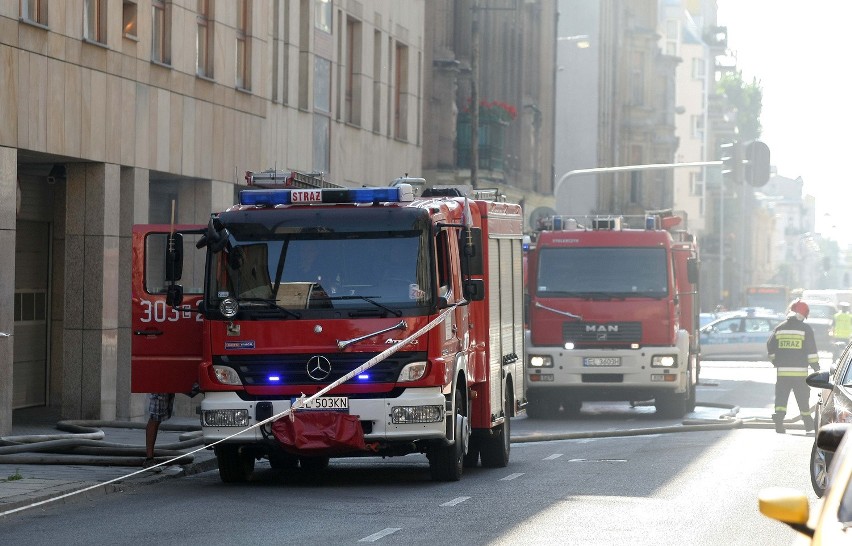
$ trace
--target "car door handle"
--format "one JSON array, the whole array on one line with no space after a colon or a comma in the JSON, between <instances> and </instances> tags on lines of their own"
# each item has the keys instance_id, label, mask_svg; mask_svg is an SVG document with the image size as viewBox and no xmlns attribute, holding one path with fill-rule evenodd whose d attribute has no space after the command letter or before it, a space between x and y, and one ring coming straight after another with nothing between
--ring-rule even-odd
<instances>
[{"instance_id":1,"label":"car door handle","mask_svg":"<svg viewBox=\"0 0 852 546\"><path fill-rule=\"evenodd\" d=\"M159 330L136 330L135 332L134 330L134 335L155 336L164 334L163 333L163 331Z\"/></svg>"}]
</instances>

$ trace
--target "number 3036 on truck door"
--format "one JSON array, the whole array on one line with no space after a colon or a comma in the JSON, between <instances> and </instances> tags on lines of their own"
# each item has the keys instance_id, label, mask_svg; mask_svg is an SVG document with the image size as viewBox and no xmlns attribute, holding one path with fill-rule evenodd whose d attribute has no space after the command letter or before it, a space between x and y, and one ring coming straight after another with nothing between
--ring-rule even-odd
<instances>
[{"instance_id":1,"label":"number 3036 on truck door","mask_svg":"<svg viewBox=\"0 0 852 546\"><path fill-rule=\"evenodd\" d=\"M144 299L140 301L141 312L139 321L143 323L149 323L176 322L182 319L191 319L194 314L195 322L202 322L203 320L201 313L192 313L190 305L184 305L179 308L172 308L166 305L165 300L159 300L153 301Z\"/></svg>"}]
</instances>

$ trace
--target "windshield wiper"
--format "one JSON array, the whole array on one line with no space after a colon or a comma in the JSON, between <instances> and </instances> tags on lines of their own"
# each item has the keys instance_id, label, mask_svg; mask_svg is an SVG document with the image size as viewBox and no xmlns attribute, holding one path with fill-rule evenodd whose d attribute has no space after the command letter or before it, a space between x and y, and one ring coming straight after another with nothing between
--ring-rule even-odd
<instances>
[{"instance_id":1,"label":"windshield wiper","mask_svg":"<svg viewBox=\"0 0 852 546\"><path fill-rule=\"evenodd\" d=\"M247 302L250 303L262 303L268 305L276 310L284 312L285 314L297 319L301 319L301 314L297 313L279 305L275 300L264 298L236 298L239 303Z\"/></svg>"},{"instance_id":2,"label":"windshield wiper","mask_svg":"<svg viewBox=\"0 0 852 546\"><path fill-rule=\"evenodd\" d=\"M402 311L393 309L382 304L371 298L376 296L348 295L342 295L340 296L328 296L327 300L348 300L359 299L367 302L392 314L397 317L402 317Z\"/></svg>"}]
</instances>

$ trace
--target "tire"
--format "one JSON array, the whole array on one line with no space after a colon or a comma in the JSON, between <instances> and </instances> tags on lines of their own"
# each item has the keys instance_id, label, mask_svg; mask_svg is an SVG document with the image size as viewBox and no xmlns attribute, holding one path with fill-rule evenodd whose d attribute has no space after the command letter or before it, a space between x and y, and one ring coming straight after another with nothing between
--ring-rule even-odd
<instances>
[{"instance_id":1,"label":"tire","mask_svg":"<svg viewBox=\"0 0 852 546\"><path fill-rule=\"evenodd\" d=\"M255 464L254 457L241 451L240 446L227 444L219 444L214 447L214 452L217 458L218 468L221 480L225 483L241 483L249 481L253 472Z\"/></svg>"},{"instance_id":2,"label":"tire","mask_svg":"<svg viewBox=\"0 0 852 546\"><path fill-rule=\"evenodd\" d=\"M815 441L811 451L809 468L810 472L811 483L815 493L818 497L822 497L825 492L827 478L828 468L831 462L832 453L821 450L816 446Z\"/></svg>"},{"instance_id":3,"label":"tire","mask_svg":"<svg viewBox=\"0 0 852 546\"><path fill-rule=\"evenodd\" d=\"M497 427L497 432L490 436L481 439L482 445L480 452L483 467L490 468L503 468L507 466L509 461L511 444L510 438L511 422L511 416L513 404L511 396L508 392L510 387L507 387L507 395L504 410L504 420L502 424Z\"/></svg>"},{"instance_id":4,"label":"tire","mask_svg":"<svg viewBox=\"0 0 852 546\"><path fill-rule=\"evenodd\" d=\"M582 406L582 402L576 400L571 399L563 401L562 406L563 411L566 418L575 418L580 415Z\"/></svg>"},{"instance_id":5,"label":"tire","mask_svg":"<svg viewBox=\"0 0 852 546\"><path fill-rule=\"evenodd\" d=\"M671 418L682 418L687 412L687 401L689 393L683 393L665 392L657 395L654 402L657 414L662 417Z\"/></svg>"},{"instance_id":6,"label":"tire","mask_svg":"<svg viewBox=\"0 0 852 546\"><path fill-rule=\"evenodd\" d=\"M459 384L456 389L454 397L454 407L455 407L453 424L455 442L451 445L436 445L430 452L429 460L431 477L435 481L459 481L463 473L465 453L469 436L468 421L465 412L464 397L461 390L464 384Z\"/></svg>"},{"instance_id":7,"label":"tire","mask_svg":"<svg viewBox=\"0 0 852 546\"><path fill-rule=\"evenodd\" d=\"M688 396L686 402L686 413L694 412L697 404L697 377L695 383L692 383L692 369L689 369L687 375L689 383L688 392Z\"/></svg>"},{"instance_id":8,"label":"tire","mask_svg":"<svg viewBox=\"0 0 852 546\"><path fill-rule=\"evenodd\" d=\"M481 438L471 435L468 442L468 450L464 457L464 468L476 468L479 462L482 440Z\"/></svg>"}]
</instances>

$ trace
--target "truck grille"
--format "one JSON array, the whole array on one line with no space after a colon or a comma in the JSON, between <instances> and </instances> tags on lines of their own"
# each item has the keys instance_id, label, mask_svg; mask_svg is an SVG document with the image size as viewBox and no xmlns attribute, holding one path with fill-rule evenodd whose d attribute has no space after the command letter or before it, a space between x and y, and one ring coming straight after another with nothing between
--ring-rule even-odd
<instances>
[{"instance_id":1,"label":"truck grille","mask_svg":"<svg viewBox=\"0 0 852 546\"><path fill-rule=\"evenodd\" d=\"M325 354L292 354L270 355L222 356L214 358L214 364L224 365L235 369L245 386L327 385L342 377L374 357L377 353L327 353ZM382 361L363 373L365 377L350 380L359 384L370 383L395 383L403 367L408 363L426 360L426 354L422 352L399 352ZM322 373L309 374L308 361L315 357L327 359L331 369L327 377Z\"/></svg>"},{"instance_id":2,"label":"truck grille","mask_svg":"<svg viewBox=\"0 0 852 546\"><path fill-rule=\"evenodd\" d=\"M630 344L640 344L642 337L642 326L640 322L605 322L599 323L568 321L563 323L563 341L574 343L575 348L630 348Z\"/></svg>"}]
</instances>

